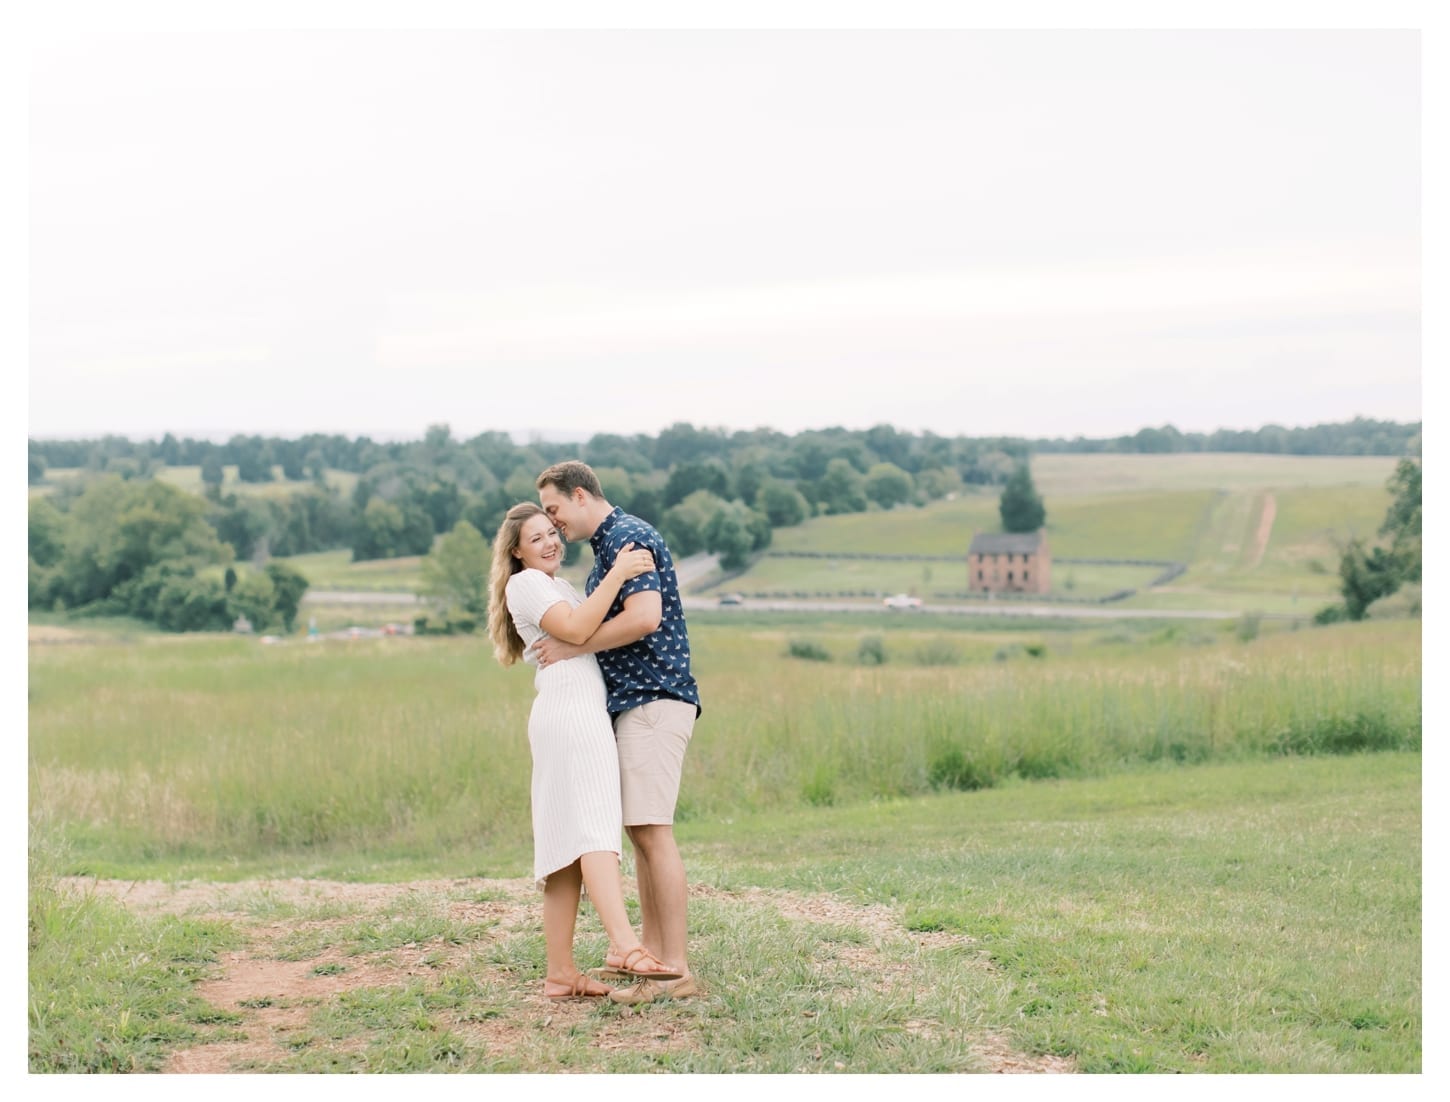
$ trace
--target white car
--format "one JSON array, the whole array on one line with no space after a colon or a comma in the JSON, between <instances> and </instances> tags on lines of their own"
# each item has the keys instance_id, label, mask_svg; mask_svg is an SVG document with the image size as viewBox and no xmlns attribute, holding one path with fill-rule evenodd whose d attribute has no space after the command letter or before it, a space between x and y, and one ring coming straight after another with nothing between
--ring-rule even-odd
<instances>
[{"instance_id":1,"label":"white car","mask_svg":"<svg viewBox=\"0 0 1450 1102\"><path fill-rule=\"evenodd\" d=\"M885 607L896 609L917 609L922 607L922 599L904 594L898 594L884 599L883 603Z\"/></svg>"}]
</instances>

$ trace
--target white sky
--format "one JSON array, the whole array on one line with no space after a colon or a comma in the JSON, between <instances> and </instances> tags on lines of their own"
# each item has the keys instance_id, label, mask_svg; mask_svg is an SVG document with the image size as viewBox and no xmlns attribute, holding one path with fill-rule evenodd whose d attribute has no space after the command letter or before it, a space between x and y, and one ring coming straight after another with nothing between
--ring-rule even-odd
<instances>
[{"instance_id":1,"label":"white sky","mask_svg":"<svg viewBox=\"0 0 1450 1102\"><path fill-rule=\"evenodd\" d=\"M440 420L462 435L490 429L553 435L657 431L675 421L736 428L894 425L946 434L1109 435L1170 422L1187 431L1352 418L1420 419L1420 37L1415 31L672 31L333 31L52 35L31 52L30 109L30 436L343 432L412 437Z\"/></svg>"}]
</instances>

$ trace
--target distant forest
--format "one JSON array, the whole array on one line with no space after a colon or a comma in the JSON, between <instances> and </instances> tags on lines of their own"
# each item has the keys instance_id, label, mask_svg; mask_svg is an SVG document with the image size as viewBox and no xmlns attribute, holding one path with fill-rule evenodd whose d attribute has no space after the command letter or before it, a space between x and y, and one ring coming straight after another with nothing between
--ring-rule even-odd
<instances>
[{"instance_id":1,"label":"distant forest","mask_svg":"<svg viewBox=\"0 0 1450 1102\"><path fill-rule=\"evenodd\" d=\"M1418 455L1421 425L1356 418L1352 421L1293 428L1270 424L1253 430L1219 429L1212 433L1183 433L1171 425L1142 428L1135 434L1101 438L944 437L929 433L903 433L886 424L863 430L828 428L789 435L767 429L735 431L676 423L656 436L597 434L582 444L537 442L517 446L506 432L487 432L463 441L453 441L447 426L432 426L421 441L381 443L364 436L310 434L294 439L237 434L223 444L166 434L161 440L134 441L124 436L69 440L29 439L30 482L42 481L46 468L88 468L102 471L125 463L203 466L210 460L242 468L243 481L269 481L273 465L280 465L287 479L302 480L320 467L362 473L382 462L410 462L436 456L447 443L459 443L501 480L521 461L526 465L535 457L579 457L596 466L616 466L632 471L667 470L678 463L714 458L731 464L741 455L770 456L782 475L803 477L817 454L848 459L863 472L873 462L891 462L913 474L932 466L961 466L965 482L1002 482L1006 476L996 454L1019 460L1035 453L1142 453L1227 452L1302 455Z\"/></svg>"},{"instance_id":2,"label":"distant forest","mask_svg":"<svg viewBox=\"0 0 1450 1102\"><path fill-rule=\"evenodd\" d=\"M64 513L95 483L150 482L165 467L200 468L206 523L241 561L349 547L355 560L427 554L437 539L463 521L490 538L510 504L535 498L534 478L543 467L564 458L581 458L597 469L609 500L660 527L678 555L717 550L735 564L770 544L772 529L791 526L811 517L940 500L969 487L999 487L1035 453L1125 453L1244 452L1298 455L1419 455L1421 425L1357 419L1310 427L1183 433L1169 425L1115 438L1036 439L913 434L883 424L864 430L828 428L789 435L771 430L732 431L677 423L654 436L599 434L582 443L537 441L518 445L503 431L456 439L447 425L433 425L419 441L391 442L316 433L293 439L240 434L223 443L166 435L158 441L109 436L94 440L29 440L30 484L47 488L45 516ZM281 495L237 493L238 483L273 483L279 475L290 484ZM48 470L82 470L85 477L46 478ZM120 491L95 488L94 495L112 497ZM328 479L337 470L356 478Z\"/></svg>"}]
</instances>

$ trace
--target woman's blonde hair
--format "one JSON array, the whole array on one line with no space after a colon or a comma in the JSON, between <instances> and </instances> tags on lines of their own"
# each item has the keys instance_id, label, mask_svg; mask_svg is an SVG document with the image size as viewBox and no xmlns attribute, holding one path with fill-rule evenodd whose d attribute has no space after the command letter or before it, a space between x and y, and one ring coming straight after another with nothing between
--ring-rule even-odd
<instances>
[{"instance_id":1,"label":"woman's blonde hair","mask_svg":"<svg viewBox=\"0 0 1450 1102\"><path fill-rule=\"evenodd\" d=\"M496 659L506 668L521 659L524 643L510 614L506 602L506 587L511 577L524 568L522 561L513 555L519 544L523 525L537 515L546 515L541 506L526 501L510 508L493 541L493 553L489 584L488 633L493 642Z\"/></svg>"}]
</instances>

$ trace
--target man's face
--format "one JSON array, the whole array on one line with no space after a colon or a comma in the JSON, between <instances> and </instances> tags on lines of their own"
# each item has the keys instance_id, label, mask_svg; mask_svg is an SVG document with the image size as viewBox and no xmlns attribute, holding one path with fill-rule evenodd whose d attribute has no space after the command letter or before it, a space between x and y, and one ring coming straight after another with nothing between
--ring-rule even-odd
<instances>
[{"instance_id":1,"label":"man's face","mask_svg":"<svg viewBox=\"0 0 1450 1102\"><path fill-rule=\"evenodd\" d=\"M581 489L576 489L572 495L565 495L554 484L547 484L539 490L540 504L563 537L570 540L586 539L593 534L588 520L585 502L588 495Z\"/></svg>"}]
</instances>

